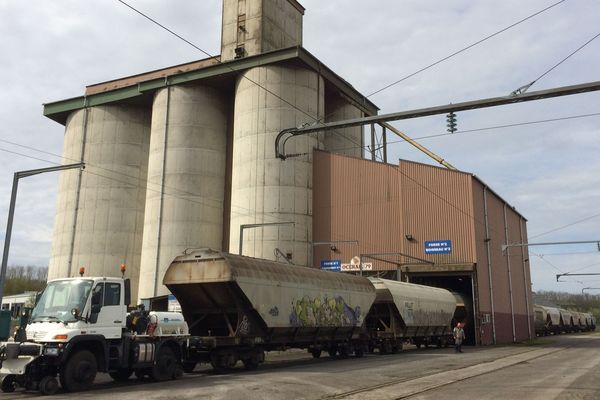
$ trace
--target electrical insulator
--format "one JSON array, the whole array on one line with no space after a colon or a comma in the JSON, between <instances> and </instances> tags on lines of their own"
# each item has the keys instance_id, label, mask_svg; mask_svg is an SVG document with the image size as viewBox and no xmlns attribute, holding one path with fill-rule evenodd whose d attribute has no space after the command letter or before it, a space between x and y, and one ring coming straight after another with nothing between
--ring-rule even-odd
<instances>
[{"instance_id":1,"label":"electrical insulator","mask_svg":"<svg viewBox=\"0 0 600 400\"><path fill-rule=\"evenodd\" d=\"M456 130L457 123L456 125L456 114L453 112L451 112L447 114L447 130L449 133L453 133L456 132L457 128Z\"/></svg>"}]
</instances>

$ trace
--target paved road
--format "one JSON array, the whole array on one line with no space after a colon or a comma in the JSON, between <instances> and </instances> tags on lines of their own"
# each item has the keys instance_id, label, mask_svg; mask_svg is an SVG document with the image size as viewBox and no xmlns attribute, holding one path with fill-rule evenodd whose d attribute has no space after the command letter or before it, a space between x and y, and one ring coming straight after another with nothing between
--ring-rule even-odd
<instances>
[{"instance_id":1,"label":"paved road","mask_svg":"<svg viewBox=\"0 0 600 400\"><path fill-rule=\"evenodd\" d=\"M541 340L547 343L541 346L509 346L466 348L465 353L457 354L451 349L407 349L396 355L370 355L360 359L353 358L342 360L325 358L314 360L304 353L296 352L269 355L268 362L255 371L249 372L242 370L226 375L217 375L204 366L178 380L161 383L141 382L133 378L126 384L116 384L104 376L99 379L93 390L75 395L60 393L53 397L71 399L154 400L183 399L238 400L269 399L279 400L306 399L324 400L335 399L508 399L600 399L600 334L578 334ZM25 399L39 397L34 393L19 392L11 394L1 394L0 399Z\"/></svg>"}]
</instances>

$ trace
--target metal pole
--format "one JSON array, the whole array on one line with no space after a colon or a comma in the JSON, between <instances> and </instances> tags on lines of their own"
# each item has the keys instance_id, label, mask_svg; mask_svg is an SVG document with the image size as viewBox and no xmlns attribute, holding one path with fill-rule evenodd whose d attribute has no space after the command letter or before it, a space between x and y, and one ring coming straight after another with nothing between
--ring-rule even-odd
<instances>
[{"instance_id":1,"label":"metal pole","mask_svg":"<svg viewBox=\"0 0 600 400\"><path fill-rule=\"evenodd\" d=\"M494 299L493 290L492 267L490 244L490 238L487 200L487 185L484 189L484 215L485 219L486 239L487 258L488 264L488 273L490 293L491 319L492 326L493 344L496 344L496 337L495 314Z\"/></svg>"},{"instance_id":2,"label":"metal pole","mask_svg":"<svg viewBox=\"0 0 600 400\"><path fill-rule=\"evenodd\" d=\"M264 223L248 224L244 224L240 225L240 236L238 254L242 256L243 238L243 233L244 229L251 228L263 227L268 226L289 225L295 225L295 222L278 222L276 223Z\"/></svg>"},{"instance_id":3,"label":"metal pole","mask_svg":"<svg viewBox=\"0 0 600 400\"><path fill-rule=\"evenodd\" d=\"M515 314L514 311L513 291L512 284L512 276L510 258L510 254L507 250L506 257L509 287L510 301L511 315L512 325L513 343L516 342ZM506 208L506 204L504 204L503 211L504 215L504 219L505 239L508 243L508 228Z\"/></svg>"},{"instance_id":4,"label":"metal pole","mask_svg":"<svg viewBox=\"0 0 600 400\"><path fill-rule=\"evenodd\" d=\"M554 245L577 244L585 244L596 243L600 246L600 239L598 240L577 241L555 242L533 243L522 243L504 244L501 246L502 252L506 251L509 247L528 247L535 246Z\"/></svg>"},{"instance_id":5,"label":"metal pole","mask_svg":"<svg viewBox=\"0 0 600 400\"><path fill-rule=\"evenodd\" d=\"M521 259L523 270L524 291L526 303L527 312L528 330L528 335L529 339L532 339L531 320L530 308L528 294L528 277L526 271L525 251L525 247L521 247ZM523 230L523 220L522 218L519 219L520 239L522 243L524 241Z\"/></svg>"},{"instance_id":6,"label":"metal pole","mask_svg":"<svg viewBox=\"0 0 600 400\"><path fill-rule=\"evenodd\" d=\"M7 227L5 237L3 254L1 267L0 270L0 302L4 293L4 288L9 252L14 216L14 212L16 203L18 184L20 178L26 177L43 173L76 168L85 168L84 162L75 164L64 165L53 167L21 171L14 173L13 183L9 208L9 212L7 220Z\"/></svg>"}]
</instances>

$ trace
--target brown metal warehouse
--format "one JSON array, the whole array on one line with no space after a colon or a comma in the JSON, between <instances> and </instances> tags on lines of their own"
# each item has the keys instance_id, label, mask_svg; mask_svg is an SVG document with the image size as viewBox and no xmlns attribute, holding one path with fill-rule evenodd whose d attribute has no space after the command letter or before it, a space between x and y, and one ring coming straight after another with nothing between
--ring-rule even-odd
<instances>
[{"instance_id":1,"label":"brown metal warehouse","mask_svg":"<svg viewBox=\"0 0 600 400\"><path fill-rule=\"evenodd\" d=\"M527 248L512 248L503 253L501 247L504 243L524 243L527 237L526 219L473 174L402 160L397 166L320 151L314 151L314 243L327 243L331 246L314 246L313 264L318 265L324 260L338 259L347 264L352 257L362 255L362 262L372 262L373 270L363 273L451 289L473 299L474 318L467 330L467 338L474 344L484 344L517 342L531 338L533 324L530 275ZM425 242L448 241L451 249L447 253L426 254ZM343 243L355 240L359 243Z\"/></svg>"}]
</instances>

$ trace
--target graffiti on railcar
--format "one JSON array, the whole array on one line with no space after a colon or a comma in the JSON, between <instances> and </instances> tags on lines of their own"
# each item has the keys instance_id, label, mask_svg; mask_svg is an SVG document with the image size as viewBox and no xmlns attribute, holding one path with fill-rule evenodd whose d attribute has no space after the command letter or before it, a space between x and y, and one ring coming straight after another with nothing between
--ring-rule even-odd
<instances>
[{"instance_id":1,"label":"graffiti on railcar","mask_svg":"<svg viewBox=\"0 0 600 400\"><path fill-rule=\"evenodd\" d=\"M362 316L360 306L353 307L348 305L341 296L333 298L311 298L306 296L301 299L295 300L292 304L292 310L290 314L290 324L293 326L358 326L362 324Z\"/></svg>"}]
</instances>

